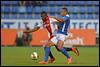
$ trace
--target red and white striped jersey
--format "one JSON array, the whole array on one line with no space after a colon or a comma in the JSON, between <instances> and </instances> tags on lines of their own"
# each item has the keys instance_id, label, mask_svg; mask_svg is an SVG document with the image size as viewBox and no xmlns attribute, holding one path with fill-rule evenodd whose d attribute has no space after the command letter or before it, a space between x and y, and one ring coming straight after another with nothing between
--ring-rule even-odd
<instances>
[{"instance_id":1,"label":"red and white striped jersey","mask_svg":"<svg viewBox=\"0 0 100 67\"><path fill-rule=\"evenodd\" d=\"M48 15L43 21L43 28L46 28L48 30L50 38L51 38L55 35L55 31L56 33L58 29L56 22L55 24L56 19L55 21L54 19L49 17Z\"/></svg>"}]
</instances>

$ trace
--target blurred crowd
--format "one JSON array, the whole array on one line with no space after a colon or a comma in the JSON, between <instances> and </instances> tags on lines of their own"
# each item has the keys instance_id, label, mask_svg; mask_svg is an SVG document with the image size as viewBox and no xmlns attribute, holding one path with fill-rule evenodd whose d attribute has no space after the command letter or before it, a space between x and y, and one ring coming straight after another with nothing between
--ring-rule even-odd
<instances>
[{"instance_id":1,"label":"blurred crowd","mask_svg":"<svg viewBox=\"0 0 100 67\"><path fill-rule=\"evenodd\" d=\"M43 6L47 5L47 1L19 1L19 5L22 6L34 6L32 7L39 6Z\"/></svg>"},{"instance_id":2,"label":"blurred crowd","mask_svg":"<svg viewBox=\"0 0 100 67\"><path fill-rule=\"evenodd\" d=\"M28 10L26 8L31 6L33 9L35 6L39 6L39 7L47 5L47 1L19 1L19 7L20 5L19 10L20 13L24 13Z\"/></svg>"}]
</instances>

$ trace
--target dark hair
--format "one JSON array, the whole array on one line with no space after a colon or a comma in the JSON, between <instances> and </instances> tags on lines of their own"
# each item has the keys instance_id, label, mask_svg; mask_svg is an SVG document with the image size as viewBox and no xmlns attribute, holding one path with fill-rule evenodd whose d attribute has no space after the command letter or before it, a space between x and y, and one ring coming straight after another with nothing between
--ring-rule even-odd
<instances>
[{"instance_id":1,"label":"dark hair","mask_svg":"<svg viewBox=\"0 0 100 67\"><path fill-rule=\"evenodd\" d=\"M43 11L40 13L43 14L47 15L47 12Z\"/></svg>"},{"instance_id":2,"label":"dark hair","mask_svg":"<svg viewBox=\"0 0 100 67\"><path fill-rule=\"evenodd\" d=\"M68 13L68 9L66 8L61 8L65 10L66 10L67 14Z\"/></svg>"}]
</instances>

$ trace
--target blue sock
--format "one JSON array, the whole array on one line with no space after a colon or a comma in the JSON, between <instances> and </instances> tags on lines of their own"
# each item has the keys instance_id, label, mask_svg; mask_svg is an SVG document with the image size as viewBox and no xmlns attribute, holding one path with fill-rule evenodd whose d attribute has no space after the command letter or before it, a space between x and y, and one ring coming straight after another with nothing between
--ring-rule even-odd
<instances>
[{"instance_id":1,"label":"blue sock","mask_svg":"<svg viewBox=\"0 0 100 67\"><path fill-rule=\"evenodd\" d=\"M61 52L68 58L70 58L69 54L67 52L63 47L61 50Z\"/></svg>"},{"instance_id":2,"label":"blue sock","mask_svg":"<svg viewBox=\"0 0 100 67\"><path fill-rule=\"evenodd\" d=\"M48 61L48 57L50 52L50 47L46 47L44 48L45 52L45 55L44 60L47 61Z\"/></svg>"}]
</instances>

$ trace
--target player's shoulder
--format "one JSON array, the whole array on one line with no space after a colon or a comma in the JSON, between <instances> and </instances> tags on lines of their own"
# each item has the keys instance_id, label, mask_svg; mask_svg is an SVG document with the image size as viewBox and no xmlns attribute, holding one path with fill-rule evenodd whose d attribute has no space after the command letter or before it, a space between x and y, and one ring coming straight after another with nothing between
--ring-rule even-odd
<instances>
[{"instance_id":1,"label":"player's shoulder","mask_svg":"<svg viewBox=\"0 0 100 67\"><path fill-rule=\"evenodd\" d=\"M71 17L67 14L68 15L64 16L62 17L68 19Z\"/></svg>"},{"instance_id":2,"label":"player's shoulder","mask_svg":"<svg viewBox=\"0 0 100 67\"><path fill-rule=\"evenodd\" d=\"M69 18L70 16L67 14L67 15L63 17L65 17Z\"/></svg>"},{"instance_id":3,"label":"player's shoulder","mask_svg":"<svg viewBox=\"0 0 100 67\"><path fill-rule=\"evenodd\" d=\"M70 17L67 13L66 17Z\"/></svg>"}]
</instances>

